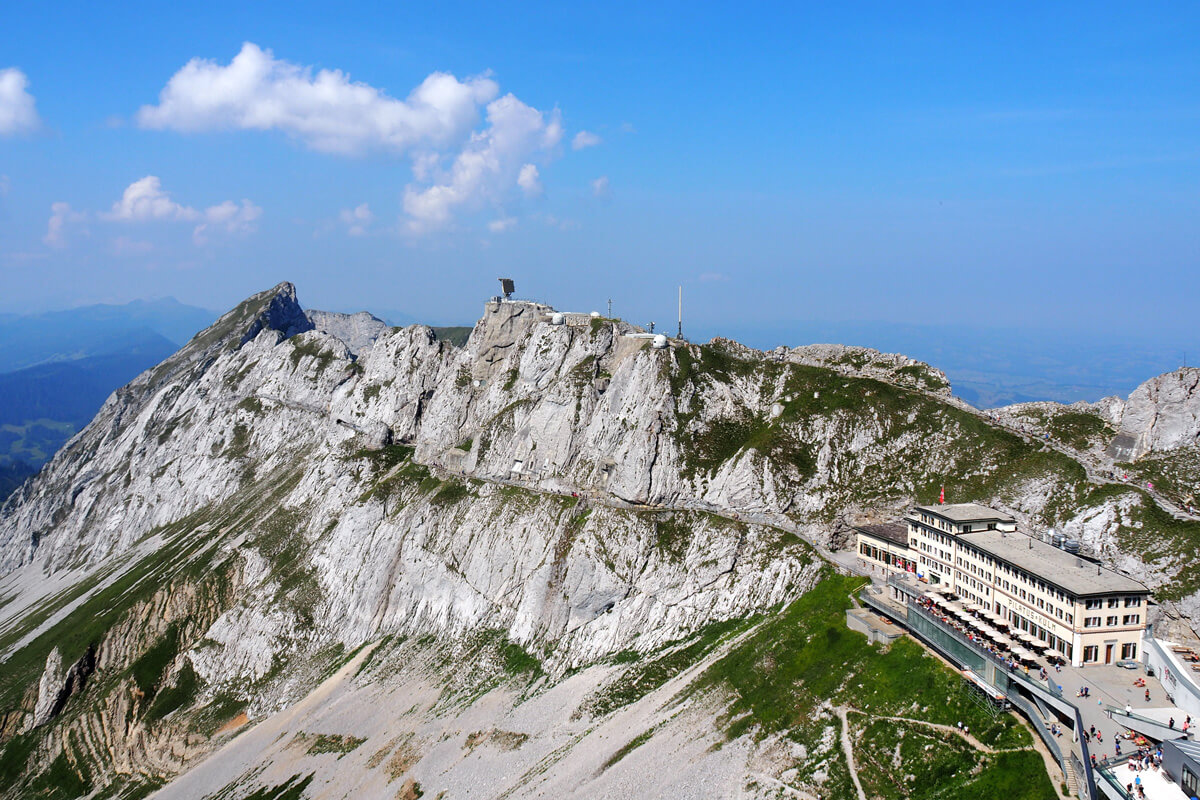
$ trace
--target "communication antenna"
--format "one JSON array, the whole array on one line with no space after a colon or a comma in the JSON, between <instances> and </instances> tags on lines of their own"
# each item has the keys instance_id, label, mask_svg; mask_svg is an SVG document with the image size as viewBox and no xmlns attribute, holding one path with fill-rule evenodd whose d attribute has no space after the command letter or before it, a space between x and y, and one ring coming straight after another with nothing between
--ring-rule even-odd
<instances>
[{"instance_id":1,"label":"communication antenna","mask_svg":"<svg viewBox=\"0 0 1200 800\"><path fill-rule=\"evenodd\" d=\"M678 317L678 321L677 338L682 339L682 285L679 286Z\"/></svg>"},{"instance_id":2,"label":"communication antenna","mask_svg":"<svg viewBox=\"0 0 1200 800\"><path fill-rule=\"evenodd\" d=\"M610 297L607 302L608 314L608 318L612 319L612 300Z\"/></svg>"},{"instance_id":3,"label":"communication antenna","mask_svg":"<svg viewBox=\"0 0 1200 800\"><path fill-rule=\"evenodd\" d=\"M509 278L498 278L502 286L502 292L505 300L510 300L515 290L515 285L513 279Z\"/></svg>"}]
</instances>

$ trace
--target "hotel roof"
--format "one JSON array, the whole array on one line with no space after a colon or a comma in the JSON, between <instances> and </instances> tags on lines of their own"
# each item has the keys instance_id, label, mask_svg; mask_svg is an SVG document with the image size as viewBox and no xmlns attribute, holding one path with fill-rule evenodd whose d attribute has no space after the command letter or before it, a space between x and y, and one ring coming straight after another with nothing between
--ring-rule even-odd
<instances>
[{"instance_id":1,"label":"hotel roof","mask_svg":"<svg viewBox=\"0 0 1200 800\"><path fill-rule=\"evenodd\" d=\"M960 504L916 506L916 510L943 517L954 522L987 521L1004 521L1011 522L1016 521L1012 516L988 507L974 503L964 503Z\"/></svg>"},{"instance_id":2,"label":"hotel roof","mask_svg":"<svg viewBox=\"0 0 1200 800\"><path fill-rule=\"evenodd\" d=\"M1021 533L993 531L959 534L958 539L997 558L1021 569L1076 596L1117 593L1148 593L1149 589L1137 581Z\"/></svg>"},{"instance_id":3,"label":"hotel roof","mask_svg":"<svg viewBox=\"0 0 1200 800\"><path fill-rule=\"evenodd\" d=\"M907 546L907 527L902 523L884 523L855 526L855 529L880 539Z\"/></svg>"}]
</instances>

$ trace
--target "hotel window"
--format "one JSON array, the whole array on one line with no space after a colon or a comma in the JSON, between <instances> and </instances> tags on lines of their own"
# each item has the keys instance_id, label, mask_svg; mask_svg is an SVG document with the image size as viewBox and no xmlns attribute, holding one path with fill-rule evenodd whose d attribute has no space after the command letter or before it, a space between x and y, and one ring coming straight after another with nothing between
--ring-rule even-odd
<instances>
[{"instance_id":1,"label":"hotel window","mask_svg":"<svg viewBox=\"0 0 1200 800\"><path fill-rule=\"evenodd\" d=\"M1066 622L1069 624L1074 624L1073 621L1073 614L1069 612L1066 616Z\"/></svg>"},{"instance_id":2,"label":"hotel window","mask_svg":"<svg viewBox=\"0 0 1200 800\"><path fill-rule=\"evenodd\" d=\"M1108 616L1106 622L1106 626L1112 627L1118 625L1118 616Z\"/></svg>"},{"instance_id":3,"label":"hotel window","mask_svg":"<svg viewBox=\"0 0 1200 800\"><path fill-rule=\"evenodd\" d=\"M1108 608L1115 608L1119 607L1120 602L1119 598L1110 598L1108 601Z\"/></svg>"},{"instance_id":4,"label":"hotel window","mask_svg":"<svg viewBox=\"0 0 1200 800\"><path fill-rule=\"evenodd\" d=\"M1098 646L1094 645L1089 646L1085 646L1083 652L1083 661L1086 663L1094 662L1098 661Z\"/></svg>"},{"instance_id":5,"label":"hotel window","mask_svg":"<svg viewBox=\"0 0 1200 800\"><path fill-rule=\"evenodd\" d=\"M1136 614L1130 615L1125 615L1123 619L1123 625L1135 625L1140 623L1140 615Z\"/></svg>"},{"instance_id":6,"label":"hotel window","mask_svg":"<svg viewBox=\"0 0 1200 800\"><path fill-rule=\"evenodd\" d=\"M1101 608L1103 607L1103 600L1099 599L1090 599L1086 601L1086 608L1089 610Z\"/></svg>"},{"instance_id":7,"label":"hotel window","mask_svg":"<svg viewBox=\"0 0 1200 800\"><path fill-rule=\"evenodd\" d=\"M1137 658L1137 643L1123 643L1121 649L1121 656L1122 660L1131 660Z\"/></svg>"},{"instance_id":8,"label":"hotel window","mask_svg":"<svg viewBox=\"0 0 1200 800\"><path fill-rule=\"evenodd\" d=\"M1101 617L1088 617L1084 619L1084 628L1100 627L1101 623Z\"/></svg>"},{"instance_id":9,"label":"hotel window","mask_svg":"<svg viewBox=\"0 0 1200 800\"><path fill-rule=\"evenodd\" d=\"M1124 602L1125 608L1135 607L1139 607L1141 604L1141 597L1127 597Z\"/></svg>"}]
</instances>

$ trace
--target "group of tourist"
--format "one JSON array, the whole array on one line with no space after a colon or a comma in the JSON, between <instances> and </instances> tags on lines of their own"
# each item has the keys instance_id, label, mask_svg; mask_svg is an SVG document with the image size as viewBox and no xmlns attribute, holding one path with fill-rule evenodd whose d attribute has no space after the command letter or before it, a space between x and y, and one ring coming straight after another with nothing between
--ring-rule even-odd
<instances>
[{"instance_id":1,"label":"group of tourist","mask_svg":"<svg viewBox=\"0 0 1200 800\"><path fill-rule=\"evenodd\" d=\"M1126 785L1126 790L1130 796L1143 800L1146 796L1145 791L1141 778L1137 773L1148 771L1157 771L1161 769L1162 759L1162 753L1161 748L1140 747L1134 756L1129 759L1127 766L1134 774L1134 780Z\"/></svg>"},{"instance_id":2,"label":"group of tourist","mask_svg":"<svg viewBox=\"0 0 1200 800\"><path fill-rule=\"evenodd\" d=\"M962 635L969 641L990 654L998 661L1005 664L1011 672L1022 668L1027 676L1030 672L1029 664L1018 659L1000 646L949 615L928 597L922 597L917 600L919 605ZM1040 672L1042 680L1048 682L1048 676L1045 669L1041 667Z\"/></svg>"}]
</instances>

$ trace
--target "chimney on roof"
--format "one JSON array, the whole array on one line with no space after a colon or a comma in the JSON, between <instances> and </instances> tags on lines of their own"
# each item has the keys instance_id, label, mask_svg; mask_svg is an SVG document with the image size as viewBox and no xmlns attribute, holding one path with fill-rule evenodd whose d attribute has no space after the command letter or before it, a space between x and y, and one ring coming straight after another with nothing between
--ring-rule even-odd
<instances>
[{"instance_id":1,"label":"chimney on roof","mask_svg":"<svg viewBox=\"0 0 1200 800\"><path fill-rule=\"evenodd\" d=\"M1097 576L1100 576L1102 573L1101 565L1097 563Z\"/></svg>"},{"instance_id":2,"label":"chimney on roof","mask_svg":"<svg viewBox=\"0 0 1200 800\"><path fill-rule=\"evenodd\" d=\"M1083 567L1083 563L1081 559L1077 557L1076 560L1076 564L1077 568L1081 568Z\"/></svg>"}]
</instances>

